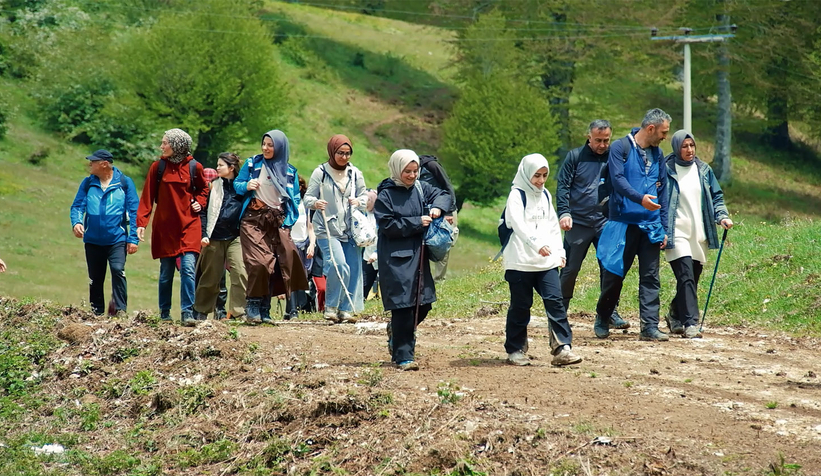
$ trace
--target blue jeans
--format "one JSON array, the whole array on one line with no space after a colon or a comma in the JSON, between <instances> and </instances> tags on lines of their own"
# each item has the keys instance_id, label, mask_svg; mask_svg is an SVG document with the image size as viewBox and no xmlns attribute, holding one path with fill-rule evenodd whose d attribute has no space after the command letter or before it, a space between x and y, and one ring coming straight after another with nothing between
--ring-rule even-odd
<instances>
[{"instance_id":1,"label":"blue jeans","mask_svg":"<svg viewBox=\"0 0 821 476\"><path fill-rule=\"evenodd\" d=\"M356 302L357 298L361 299L362 284L361 255L360 248L351 240L343 242L331 237L317 239L317 243L321 249L324 262L323 271L326 277L325 307L336 307L341 311L354 312L350 302ZM342 286L343 281L348 292L348 298L344 294ZM331 257L331 251L337 269L339 273L333 269L333 263ZM329 246L333 246L332 251Z\"/></svg>"},{"instance_id":2,"label":"blue jeans","mask_svg":"<svg viewBox=\"0 0 821 476\"><path fill-rule=\"evenodd\" d=\"M180 296L181 312L193 312L193 307L196 287L195 272L197 257L197 253L188 252L179 256L180 260L180 283L181 285ZM177 257L160 258L159 297L159 306L161 313L166 313L170 311L171 307L171 297L173 289L173 280L176 267L176 263Z\"/></svg>"}]
</instances>

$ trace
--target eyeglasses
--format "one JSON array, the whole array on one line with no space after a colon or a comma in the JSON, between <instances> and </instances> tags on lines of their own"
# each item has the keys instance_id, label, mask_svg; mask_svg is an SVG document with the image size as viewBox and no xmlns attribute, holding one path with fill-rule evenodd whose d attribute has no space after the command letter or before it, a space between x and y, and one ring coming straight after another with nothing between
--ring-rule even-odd
<instances>
[{"instance_id":1,"label":"eyeglasses","mask_svg":"<svg viewBox=\"0 0 821 476\"><path fill-rule=\"evenodd\" d=\"M334 154L341 157L349 158L352 156L352 152L344 152L338 151Z\"/></svg>"}]
</instances>

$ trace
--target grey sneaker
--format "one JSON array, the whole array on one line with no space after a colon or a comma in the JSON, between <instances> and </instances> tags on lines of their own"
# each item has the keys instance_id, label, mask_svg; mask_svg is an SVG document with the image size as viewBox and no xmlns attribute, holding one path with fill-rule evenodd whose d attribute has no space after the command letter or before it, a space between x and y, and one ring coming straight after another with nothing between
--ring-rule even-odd
<instances>
[{"instance_id":1,"label":"grey sneaker","mask_svg":"<svg viewBox=\"0 0 821 476\"><path fill-rule=\"evenodd\" d=\"M342 323L356 323L357 321L356 317L350 312L348 311L339 311L337 317L337 322Z\"/></svg>"},{"instance_id":2,"label":"grey sneaker","mask_svg":"<svg viewBox=\"0 0 821 476\"><path fill-rule=\"evenodd\" d=\"M626 329L630 328L630 323L622 318L615 310L611 316L609 326L612 329Z\"/></svg>"},{"instance_id":3,"label":"grey sneaker","mask_svg":"<svg viewBox=\"0 0 821 476\"><path fill-rule=\"evenodd\" d=\"M522 366L530 365L531 363L530 359L521 351L517 351L512 353L508 354L507 362L513 365Z\"/></svg>"},{"instance_id":4,"label":"grey sneaker","mask_svg":"<svg viewBox=\"0 0 821 476\"><path fill-rule=\"evenodd\" d=\"M553 358L550 365L557 366L562 366L576 364L581 362L582 358L576 354L572 352L569 346L565 345Z\"/></svg>"},{"instance_id":5,"label":"grey sneaker","mask_svg":"<svg viewBox=\"0 0 821 476\"><path fill-rule=\"evenodd\" d=\"M597 338L603 339L609 337L610 332L609 329L609 322L606 322L597 315L595 320L594 327L594 333Z\"/></svg>"},{"instance_id":6,"label":"grey sneaker","mask_svg":"<svg viewBox=\"0 0 821 476\"><path fill-rule=\"evenodd\" d=\"M181 325L188 327L195 327L197 322L194 318L193 313L189 311L181 312Z\"/></svg>"},{"instance_id":7,"label":"grey sneaker","mask_svg":"<svg viewBox=\"0 0 821 476\"><path fill-rule=\"evenodd\" d=\"M639 339L642 341L668 341L669 339L668 335L662 332L657 328L648 328L641 331Z\"/></svg>"},{"instance_id":8,"label":"grey sneaker","mask_svg":"<svg viewBox=\"0 0 821 476\"><path fill-rule=\"evenodd\" d=\"M685 330L684 326L668 313L665 316L665 320L670 333L678 335L684 334Z\"/></svg>"},{"instance_id":9,"label":"grey sneaker","mask_svg":"<svg viewBox=\"0 0 821 476\"><path fill-rule=\"evenodd\" d=\"M703 336L699 330L698 326L692 325L690 326L686 326L683 333L683 338L687 338L689 339L696 338L700 338Z\"/></svg>"}]
</instances>

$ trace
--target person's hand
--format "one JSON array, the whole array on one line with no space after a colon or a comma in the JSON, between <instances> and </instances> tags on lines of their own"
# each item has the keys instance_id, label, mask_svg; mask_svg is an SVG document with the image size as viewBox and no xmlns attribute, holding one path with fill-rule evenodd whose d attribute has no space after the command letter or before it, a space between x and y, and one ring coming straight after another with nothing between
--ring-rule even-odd
<instances>
[{"instance_id":1,"label":"person's hand","mask_svg":"<svg viewBox=\"0 0 821 476\"><path fill-rule=\"evenodd\" d=\"M309 259L314 257L315 251L315 245L310 243L306 251L306 258L308 258Z\"/></svg>"},{"instance_id":2,"label":"person's hand","mask_svg":"<svg viewBox=\"0 0 821 476\"><path fill-rule=\"evenodd\" d=\"M7 268L5 263L1 258L0 260L0 273L5 272Z\"/></svg>"},{"instance_id":3,"label":"person's hand","mask_svg":"<svg viewBox=\"0 0 821 476\"><path fill-rule=\"evenodd\" d=\"M359 202L358 198L353 197L349 197L348 201L351 206L358 207L360 206L360 202Z\"/></svg>"},{"instance_id":4,"label":"person's hand","mask_svg":"<svg viewBox=\"0 0 821 476\"><path fill-rule=\"evenodd\" d=\"M546 245L539 249L539 253L540 255L545 257L550 256L551 252L550 248Z\"/></svg>"},{"instance_id":5,"label":"person's hand","mask_svg":"<svg viewBox=\"0 0 821 476\"><path fill-rule=\"evenodd\" d=\"M195 213L199 213L202 209L202 207L197 201L193 201L191 205L192 208Z\"/></svg>"},{"instance_id":6,"label":"person's hand","mask_svg":"<svg viewBox=\"0 0 821 476\"><path fill-rule=\"evenodd\" d=\"M431 208L430 213L429 215L434 219L439 217L440 215L441 217L441 209L437 208Z\"/></svg>"},{"instance_id":7,"label":"person's hand","mask_svg":"<svg viewBox=\"0 0 821 476\"><path fill-rule=\"evenodd\" d=\"M201 239L201 246L204 247L208 246L210 243L210 239L206 237Z\"/></svg>"},{"instance_id":8,"label":"person's hand","mask_svg":"<svg viewBox=\"0 0 821 476\"><path fill-rule=\"evenodd\" d=\"M84 227L80 222L73 227L73 233L75 237L79 238L83 238L84 234Z\"/></svg>"},{"instance_id":9,"label":"person's hand","mask_svg":"<svg viewBox=\"0 0 821 476\"><path fill-rule=\"evenodd\" d=\"M249 190L253 191L258 189L260 185L259 179L252 179L248 181L247 186L247 190Z\"/></svg>"},{"instance_id":10,"label":"person's hand","mask_svg":"<svg viewBox=\"0 0 821 476\"><path fill-rule=\"evenodd\" d=\"M653 201L658 196L648 195L650 194L645 194L642 199L641 203L644 208L648 210L653 211L660 209L661 205Z\"/></svg>"},{"instance_id":11,"label":"person's hand","mask_svg":"<svg viewBox=\"0 0 821 476\"><path fill-rule=\"evenodd\" d=\"M721 226L728 230L733 227L733 223L731 219L727 218L721 221Z\"/></svg>"},{"instance_id":12,"label":"person's hand","mask_svg":"<svg viewBox=\"0 0 821 476\"><path fill-rule=\"evenodd\" d=\"M425 227L429 226L432 221L432 219L431 217L427 215L423 215L422 217L421 215L421 219L423 227Z\"/></svg>"},{"instance_id":13,"label":"person's hand","mask_svg":"<svg viewBox=\"0 0 821 476\"><path fill-rule=\"evenodd\" d=\"M450 224L453 225L454 223L454 217L451 215L447 215L449 216L445 216L445 220Z\"/></svg>"},{"instance_id":14,"label":"person's hand","mask_svg":"<svg viewBox=\"0 0 821 476\"><path fill-rule=\"evenodd\" d=\"M667 235L665 235L663 241L660 246L661 249L665 249L666 248L667 240Z\"/></svg>"},{"instance_id":15,"label":"person's hand","mask_svg":"<svg viewBox=\"0 0 821 476\"><path fill-rule=\"evenodd\" d=\"M136 253L138 250L138 244L128 243L127 248L127 252L129 255L132 254Z\"/></svg>"},{"instance_id":16,"label":"person's hand","mask_svg":"<svg viewBox=\"0 0 821 476\"><path fill-rule=\"evenodd\" d=\"M144 241L145 227L138 227L137 230L137 234L139 241L143 242Z\"/></svg>"},{"instance_id":17,"label":"person's hand","mask_svg":"<svg viewBox=\"0 0 821 476\"><path fill-rule=\"evenodd\" d=\"M314 208L317 210L325 210L328 202L320 199L321 200L317 200L314 204Z\"/></svg>"},{"instance_id":18,"label":"person's hand","mask_svg":"<svg viewBox=\"0 0 821 476\"><path fill-rule=\"evenodd\" d=\"M562 268L566 267L566 259L564 256L561 260L561 262L560 267Z\"/></svg>"},{"instance_id":19,"label":"person's hand","mask_svg":"<svg viewBox=\"0 0 821 476\"><path fill-rule=\"evenodd\" d=\"M371 264L377 260L378 256L376 252L373 252L369 257L367 260L367 263Z\"/></svg>"},{"instance_id":20,"label":"person's hand","mask_svg":"<svg viewBox=\"0 0 821 476\"><path fill-rule=\"evenodd\" d=\"M572 217L566 216L568 217L561 218L559 221L560 228L564 231L568 231L572 229L573 224Z\"/></svg>"}]
</instances>

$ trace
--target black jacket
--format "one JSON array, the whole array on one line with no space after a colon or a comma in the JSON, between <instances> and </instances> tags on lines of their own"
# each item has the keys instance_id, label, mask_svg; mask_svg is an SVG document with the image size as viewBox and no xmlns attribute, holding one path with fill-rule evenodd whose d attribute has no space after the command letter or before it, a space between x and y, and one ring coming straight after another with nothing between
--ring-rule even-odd
<instances>
[{"instance_id":1,"label":"black jacket","mask_svg":"<svg viewBox=\"0 0 821 476\"><path fill-rule=\"evenodd\" d=\"M219 216L210 237L210 241L224 241L236 239L239 235L239 226L244 198L244 196L237 194L233 185L233 180L218 179L211 183L212 186L221 182L223 189L223 201L220 207ZM207 214L208 208L207 204L200 213L202 228L202 237L207 238L208 217Z\"/></svg>"},{"instance_id":2,"label":"black jacket","mask_svg":"<svg viewBox=\"0 0 821 476\"><path fill-rule=\"evenodd\" d=\"M443 209L445 215L451 215L457 208L455 191L446 172L435 156L427 155L423 155L419 157L420 159L420 169L419 180L420 180L448 193L450 195L452 206L448 209Z\"/></svg>"},{"instance_id":3,"label":"black jacket","mask_svg":"<svg viewBox=\"0 0 821 476\"><path fill-rule=\"evenodd\" d=\"M430 208L449 209L452 205L451 196L446 192L420 181L425 200L425 207L416 186L408 188L397 185L390 179L384 179L378 187L378 194L374 209L378 227L378 257L380 293L385 310L392 310L412 307L416 305L416 300L423 238L427 228L422 225L421 216L427 214ZM430 271L430 263L427 258L422 262L423 282L420 305L429 304L436 300L434 284Z\"/></svg>"},{"instance_id":4,"label":"black jacket","mask_svg":"<svg viewBox=\"0 0 821 476\"><path fill-rule=\"evenodd\" d=\"M606 220L598 205L598 189L601 177L601 172L608 160L608 154L598 155L593 152L587 141L585 145L569 152L561 166L557 179L558 183L556 195L557 213L559 219L569 215L573 218L573 223L597 229L602 228Z\"/></svg>"}]
</instances>

